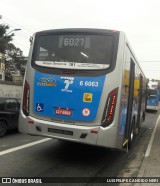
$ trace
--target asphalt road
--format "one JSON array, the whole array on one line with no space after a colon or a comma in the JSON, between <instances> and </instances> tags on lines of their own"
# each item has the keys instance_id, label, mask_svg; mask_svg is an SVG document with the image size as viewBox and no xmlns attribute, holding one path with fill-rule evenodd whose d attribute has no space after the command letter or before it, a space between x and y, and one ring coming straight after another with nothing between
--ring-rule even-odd
<instances>
[{"instance_id":1,"label":"asphalt road","mask_svg":"<svg viewBox=\"0 0 160 186\"><path fill-rule=\"evenodd\" d=\"M128 153L121 151L103 148L80 144L60 141L55 139L52 139L42 143L38 144L14 151L11 150L9 153L1 153L6 151L7 150L44 139L45 138L25 135L19 133L15 131L9 133L4 137L0 139L0 177L102 177L131 176L136 176L143 159L153 129L158 117L159 113L147 112L146 115L146 119L142 127L140 134L138 134L134 142L132 149ZM94 185L96 184L84 183L83 185Z\"/></svg>"}]
</instances>

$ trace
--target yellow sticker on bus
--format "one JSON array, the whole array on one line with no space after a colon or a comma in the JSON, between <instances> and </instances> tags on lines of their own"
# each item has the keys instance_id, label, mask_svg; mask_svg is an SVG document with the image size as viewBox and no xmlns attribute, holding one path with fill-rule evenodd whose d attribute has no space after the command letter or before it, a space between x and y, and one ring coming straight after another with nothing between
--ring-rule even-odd
<instances>
[{"instance_id":1,"label":"yellow sticker on bus","mask_svg":"<svg viewBox=\"0 0 160 186\"><path fill-rule=\"evenodd\" d=\"M87 102L91 103L92 101L92 94L90 93L84 93L83 96L83 102Z\"/></svg>"}]
</instances>

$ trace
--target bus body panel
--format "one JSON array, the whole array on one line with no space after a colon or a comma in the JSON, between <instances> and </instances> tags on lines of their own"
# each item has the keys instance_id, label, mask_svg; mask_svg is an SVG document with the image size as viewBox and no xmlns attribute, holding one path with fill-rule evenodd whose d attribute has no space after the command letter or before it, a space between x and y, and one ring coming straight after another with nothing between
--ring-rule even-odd
<instances>
[{"instance_id":1,"label":"bus body panel","mask_svg":"<svg viewBox=\"0 0 160 186\"><path fill-rule=\"evenodd\" d=\"M31 135L48 137L50 138L54 138L71 141L75 142L84 143L97 146L107 147L114 148L118 148L117 143L117 138L115 137L117 133L117 128L115 127L109 127L105 128L98 126L90 126L92 127L86 126L78 126L58 123L38 120L34 118L30 117L27 117L25 121L25 126L27 126L27 133ZM34 121L34 125L33 123L29 123L29 121ZM23 132L22 129L21 132Z\"/></svg>"},{"instance_id":2,"label":"bus body panel","mask_svg":"<svg viewBox=\"0 0 160 186\"><path fill-rule=\"evenodd\" d=\"M36 108L36 101L34 101L34 93L32 92L30 92L30 97L33 98L31 102L30 103L30 116L33 117L38 118L42 120L49 121L57 121L62 122L66 120L66 122L72 123L78 125L92 126L97 125L101 125L101 122L104 109L109 92L113 90L115 87L119 87L120 83L121 82L112 82L112 84L111 85L110 79L112 79L112 77L117 75L117 73L121 73L121 71L118 67L112 74L110 73L106 75L104 80L103 86L101 92L102 90L101 96L100 94L99 104L97 110L96 116L93 120L89 120L83 119L85 120L70 119L66 117L65 120L63 116L57 117L57 118L40 114L37 112L35 112ZM33 78L30 75L27 80L28 80L28 84L30 84L31 88L29 88L34 90L34 83L29 80ZM83 94L82 94L80 100L82 104L83 102ZM83 88L83 92L84 91L88 93L90 91L88 91ZM91 91L95 91L96 90L91 89ZM81 112L81 116L82 116L82 112ZM61 76L58 77L61 78ZM100 78L104 78L104 77L102 77ZM88 104L90 104L89 102ZM37 93L38 95L38 92ZM45 97L45 94L44 95ZM78 104L77 105L78 107Z\"/></svg>"},{"instance_id":3,"label":"bus body panel","mask_svg":"<svg viewBox=\"0 0 160 186\"><path fill-rule=\"evenodd\" d=\"M153 110L157 111L158 110L158 106L153 106L147 105L147 110Z\"/></svg>"},{"instance_id":4,"label":"bus body panel","mask_svg":"<svg viewBox=\"0 0 160 186\"><path fill-rule=\"evenodd\" d=\"M93 121L96 117L103 88L104 84L105 76L91 77L77 77L52 75L48 74L43 74L36 71L34 81L34 113L41 115L47 116L51 118L71 120L89 121Z\"/></svg>"},{"instance_id":5,"label":"bus body panel","mask_svg":"<svg viewBox=\"0 0 160 186\"><path fill-rule=\"evenodd\" d=\"M28 123L27 118L24 114L23 112L24 111L20 110L19 119L19 123L18 128L19 132L24 133L22 134L27 134L28 132ZM20 108L21 107L22 110L22 104L21 104Z\"/></svg>"}]
</instances>

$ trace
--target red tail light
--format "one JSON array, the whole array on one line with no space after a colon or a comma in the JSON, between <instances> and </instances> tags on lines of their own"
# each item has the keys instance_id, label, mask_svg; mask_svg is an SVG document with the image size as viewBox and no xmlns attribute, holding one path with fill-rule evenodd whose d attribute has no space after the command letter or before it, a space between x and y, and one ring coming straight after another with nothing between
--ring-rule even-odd
<instances>
[{"instance_id":1,"label":"red tail light","mask_svg":"<svg viewBox=\"0 0 160 186\"><path fill-rule=\"evenodd\" d=\"M27 81L25 81L24 89L23 96L23 106L22 106L24 114L27 116L29 115L29 104L30 90L29 85Z\"/></svg>"},{"instance_id":2,"label":"red tail light","mask_svg":"<svg viewBox=\"0 0 160 186\"><path fill-rule=\"evenodd\" d=\"M115 111L117 99L118 92L118 88L117 88L113 90L109 93L106 104L103 115L102 120L102 126L104 127L108 126L113 122Z\"/></svg>"},{"instance_id":3,"label":"red tail light","mask_svg":"<svg viewBox=\"0 0 160 186\"><path fill-rule=\"evenodd\" d=\"M65 71L62 73L66 75L70 75L74 74L74 72L66 71Z\"/></svg>"}]
</instances>

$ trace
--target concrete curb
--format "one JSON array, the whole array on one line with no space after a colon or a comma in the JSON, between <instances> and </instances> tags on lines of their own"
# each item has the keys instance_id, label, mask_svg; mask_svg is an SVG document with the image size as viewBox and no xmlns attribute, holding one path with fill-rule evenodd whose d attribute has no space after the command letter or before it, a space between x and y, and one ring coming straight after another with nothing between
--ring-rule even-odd
<instances>
[{"instance_id":1,"label":"concrete curb","mask_svg":"<svg viewBox=\"0 0 160 186\"><path fill-rule=\"evenodd\" d=\"M148 160L148 157L144 157L143 161L137 175L138 178L143 177L145 172ZM139 186L142 184L140 183L137 183L133 184L133 186Z\"/></svg>"},{"instance_id":2,"label":"concrete curb","mask_svg":"<svg viewBox=\"0 0 160 186\"><path fill-rule=\"evenodd\" d=\"M160 114L159 116L154 127L150 140L148 146L143 160L137 175L138 178L143 177L144 177L145 172L147 164L148 164L148 162L150 155L151 148L153 143L157 127L160 119ZM137 183L133 184L133 186L139 186L142 184L140 183Z\"/></svg>"}]
</instances>

